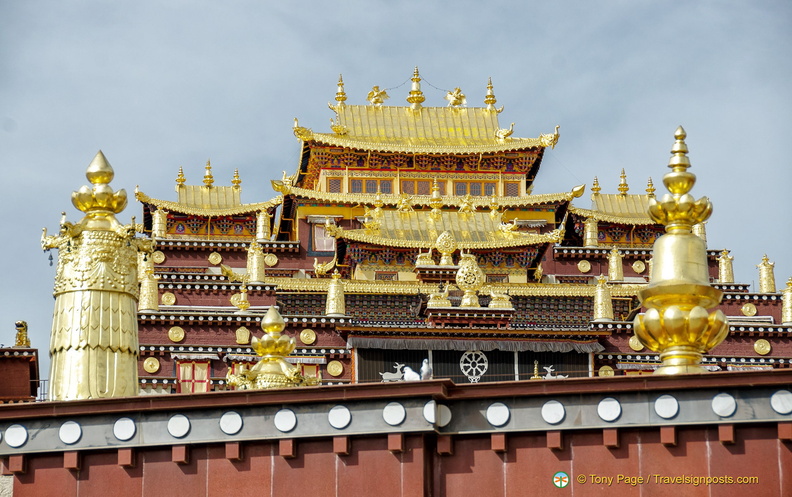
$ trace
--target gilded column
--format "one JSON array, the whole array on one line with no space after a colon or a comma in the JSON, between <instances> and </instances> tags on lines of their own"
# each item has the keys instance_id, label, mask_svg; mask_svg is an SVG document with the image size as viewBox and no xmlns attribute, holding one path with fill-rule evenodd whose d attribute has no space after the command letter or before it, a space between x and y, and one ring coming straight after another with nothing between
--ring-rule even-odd
<instances>
[{"instance_id":1,"label":"gilded column","mask_svg":"<svg viewBox=\"0 0 792 497\"><path fill-rule=\"evenodd\" d=\"M598 247L598 221L593 218L587 218L584 224L584 247Z\"/></svg>"},{"instance_id":2,"label":"gilded column","mask_svg":"<svg viewBox=\"0 0 792 497\"><path fill-rule=\"evenodd\" d=\"M611 281L624 281L623 271L623 267L622 258L619 251L614 247L610 252L608 258L608 279Z\"/></svg>"},{"instance_id":3,"label":"gilded column","mask_svg":"<svg viewBox=\"0 0 792 497\"><path fill-rule=\"evenodd\" d=\"M138 286L137 255L139 250L152 251L152 240L135 238L140 225L121 225L114 216L126 207L127 197L125 190L114 191L109 185L114 176L114 171L100 150L85 173L92 186L83 186L72 194L72 204L86 215L76 224L63 221L58 236L42 235L42 249L58 248L59 252L54 291L55 301L50 348L51 361L50 378L50 400L62 400L132 396L138 394L137 360L138 356L137 315Z\"/></svg>"},{"instance_id":4,"label":"gilded column","mask_svg":"<svg viewBox=\"0 0 792 497\"><path fill-rule=\"evenodd\" d=\"M328 289L325 315L332 317L341 317L345 316L345 300L344 285L340 278L340 274L336 268L333 274Z\"/></svg>"},{"instance_id":5,"label":"gilded column","mask_svg":"<svg viewBox=\"0 0 792 497\"><path fill-rule=\"evenodd\" d=\"M159 276L153 274L153 268L147 268L140 281L140 296L138 306L138 311L159 311L159 303L158 284Z\"/></svg>"},{"instance_id":6,"label":"gilded column","mask_svg":"<svg viewBox=\"0 0 792 497\"><path fill-rule=\"evenodd\" d=\"M764 254L762 261L757 267L759 270L759 293L775 293L776 289L774 273L774 263L769 261L768 256Z\"/></svg>"},{"instance_id":7,"label":"gilded column","mask_svg":"<svg viewBox=\"0 0 792 497\"><path fill-rule=\"evenodd\" d=\"M168 212L161 209L158 209L152 213L152 232L151 234L152 238L161 238L165 237L167 230L167 216Z\"/></svg>"},{"instance_id":8,"label":"gilded column","mask_svg":"<svg viewBox=\"0 0 792 497\"><path fill-rule=\"evenodd\" d=\"M249 246L247 254L247 280L252 284L259 284L264 282L265 276L265 267L264 256L262 246L254 240Z\"/></svg>"},{"instance_id":9,"label":"gilded column","mask_svg":"<svg viewBox=\"0 0 792 497\"><path fill-rule=\"evenodd\" d=\"M267 211L263 210L257 213L256 231L256 240L269 240L271 236L270 223L271 215Z\"/></svg>"},{"instance_id":10,"label":"gilded column","mask_svg":"<svg viewBox=\"0 0 792 497\"><path fill-rule=\"evenodd\" d=\"M783 289L782 294L783 294L782 301L782 319L781 317L782 324L788 325L792 325L792 277L787 282L787 286Z\"/></svg>"},{"instance_id":11,"label":"gilded column","mask_svg":"<svg viewBox=\"0 0 792 497\"><path fill-rule=\"evenodd\" d=\"M723 250L718 258L719 279L719 283L723 284L726 283L734 283L733 266L733 256L730 256L728 250Z\"/></svg>"},{"instance_id":12,"label":"gilded column","mask_svg":"<svg viewBox=\"0 0 792 497\"><path fill-rule=\"evenodd\" d=\"M666 226L666 233L656 240L653 248L654 270L652 281L638 295L647 312L636 317L634 324L635 335L650 350L660 353L661 365L655 374L703 373L707 370L700 365L702 355L723 341L728 333L728 323L722 310L707 311L718 306L723 293L709 285L706 246L702 239L692 233L692 226L708 219L712 211L712 204L705 196L697 200L688 193L695 184L695 175L686 170L690 167L684 129L680 126L675 133L676 140L668 166L673 170L664 176L663 181L670 193L663 196L661 200L649 199L649 214L653 221Z\"/></svg>"},{"instance_id":13,"label":"gilded column","mask_svg":"<svg viewBox=\"0 0 792 497\"><path fill-rule=\"evenodd\" d=\"M692 229L692 233L700 238L705 242L705 247L707 242L706 229L706 222L695 224Z\"/></svg>"},{"instance_id":14,"label":"gilded column","mask_svg":"<svg viewBox=\"0 0 792 497\"><path fill-rule=\"evenodd\" d=\"M610 290L606 283L606 279L601 275L598 279L598 283L595 290L594 301L594 312L593 321L597 322L608 321L612 321L614 318L611 295Z\"/></svg>"}]
</instances>

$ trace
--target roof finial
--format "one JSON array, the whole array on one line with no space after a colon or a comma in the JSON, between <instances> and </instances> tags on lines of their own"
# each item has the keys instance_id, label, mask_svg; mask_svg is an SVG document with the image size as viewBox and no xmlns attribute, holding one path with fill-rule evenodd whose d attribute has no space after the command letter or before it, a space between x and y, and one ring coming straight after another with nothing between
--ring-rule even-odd
<instances>
[{"instance_id":1,"label":"roof finial","mask_svg":"<svg viewBox=\"0 0 792 497\"><path fill-rule=\"evenodd\" d=\"M646 190L647 194L650 198L654 198L656 189L654 188L652 179L650 176L648 179L647 186Z\"/></svg>"},{"instance_id":2,"label":"roof finial","mask_svg":"<svg viewBox=\"0 0 792 497\"><path fill-rule=\"evenodd\" d=\"M238 169L236 169L235 168L233 177L231 182L234 188L239 189L241 186L242 181L241 180Z\"/></svg>"},{"instance_id":3,"label":"roof finial","mask_svg":"<svg viewBox=\"0 0 792 497\"><path fill-rule=\"evenodd\" d=\"M629 187L626 180L626 174L624 169L622 169L620 177L620 182L618 188L619 191L621 195L625 195L629 192Z\"/></svg>"},{"instance_id":4,"label":"roof finial","mask_svg":"<svg viewBox=\"0 0 792 497\"><path fill-rule=\"evenodd\" d=\"M591 189L591 191L593 195L598 195L601 190L601 188L598 181L598 179L595 175Z\"/></svg>"},{"instance_id":5,"label":"roof finial","mask_svg":"<svg viewBox=\"0 0 792 497\"><path fill-rule=\"evenodd\" d=\"M186 178L183 171L183 169L180 165L176 181L177 188L184 185L186 181Z\"/></svg>"},{"instance_id":6,"label":"roof finial","mask_svg":"<svg viewBox=\"0 0 792 497\"><path fill-rule=\"evenodd\" d=\"M419 74L418 68L416 65L413 76L411 79L412 81L411 89L409 95L406 100L410 105L411 109L416 110L420 110L422 106L421 105L425 100L420 84L421 78Z\"/></svg>"},{"instance_id":7,"label":"roof finial","mask_svg":"<svg viewBox=\"0 0 792 497\"><path fill-rule=\"evenodd\" d=\"M214 181L213 176L211 172L211 165L210 160L207 160L205 168L205 173L203 181L206 187L212 187Z\"/></svg>"},{"instance_id":8,"label":"roof finial","mask_svg":"<svg viewBox=\"0 0 792 497\"><path fill-rule=\"evenodd\" d=\"M339 76L337 87L337 91L335 99L338 103L338 106L344 106L347 98L344 88L344 84L341 73Z\"/></svg>"},{"instance_id":9,"label":"roof finial","mask_svg":"<svg viewBox=\"0 0 792 497\"><path fill-rule=\"evenodd\" d=\"M503 110L503 105L499 109L495 107L497 101L494 93L491 78L490 76L488 79L487 89L484 101L486 105L486 109L492 111L499 113Z\"/></svg>"}]
</instances>

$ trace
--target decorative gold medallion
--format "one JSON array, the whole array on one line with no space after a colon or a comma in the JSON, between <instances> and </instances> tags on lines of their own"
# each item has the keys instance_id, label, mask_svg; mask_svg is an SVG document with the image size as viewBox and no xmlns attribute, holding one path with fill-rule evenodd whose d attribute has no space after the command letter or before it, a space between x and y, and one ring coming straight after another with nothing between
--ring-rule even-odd
<instances>
[{"instance_id":1,"label":"decorative gold medallion","mask_svg":"<svg viewBox=\"0 0 792 497\"><path fill-rule=\"evenodd\" d=\"M635 351L639 351L643 350L644 346L640 341L637 336L633 335L629 340L629 346L631 349Z\"/></svg>"},{"instance_id":2,"label":"decorative gold medallion","mask_svg":"<svg viewBox=\"0 0 792 497\"><path fill-rule=\"evenodd\" d=\"M606 365L601 367L600 367L598 371L598 376L603 377L610 377L615 375L613 368L610 366Z\"/></svg>"},{"instance_id":3,"label":"decorative gold medallion","mask_svg":"<svg viewBox=\"0 0 792 497\"><path fill-rule=\"evenodd\" d=\"M279 261L278 257L274 254L269 253L271 254L266 254L264 258L264 263L269 267L275 266Z\"/></svg>"},{"instance_id":4,"label":"decorative gold medallion","mask_svg":"<svg viewBox=\"0 0 792 497\"><path fill-rule=\"evenodd\" d=\"M747 303L742 306L741 311L744 316L754 316L757 314L757 310L756 306L752 303Z\"/></svg>"},{"instance_id":5,"label":"decorative gold medallion","mask_svg":"<svg viewBox=\"0 0 792 497\"><path fill-rule=\"evenodd\" d=\"M217 252L213 252L209 255L208 259L211 264L216 265L220 264L221 263L223 259L221 255Z\"/></svg>"},{"instance_id":6,"label":"decorative gold medallion","mask_svg":"<svg viewBox=\"0 0 792 497\"><path fill-rule=\"evenodd\" d=\"M174 326L168 331L168 335L169 339L173 342L179 342L183 340L185 336L185 333L182 327Z\"/></svg>"},{"instance_id":7,"label":"decorative gold medallion","mask_svg":"<svg viewBox=\"0 0 792 497\"><path fill-rule=\"evenodd\" d=\"M754 342L754 349L756 353L763 356L769 354L771 350L771 346L768 340L764 339L759 339Z\"/></svg>"},{"instance_id":8,"label":"decorative gold medallion","mask_svg":"<svg viewBox=\"0 0 792 497\"><path fill-rule=\"evenodd\" d=\"M310 345L316 342L316 333L311 329L303 329L299 335L301 342L307 345Z\"/></svg>"},{"instance_id":9,"label":"decorative gold medallion","mask_svg":"<svg viewBox=\"0 0 792 497\"><path fill-rule=\"evenodd\" d=\"M160 363L158 359L153 357L150 357L144 360L143 366L144 370L149 373L156 373L160 368Z\"/></svg>"},{"instance_id":10,"label":"decorative gold medallion","mask_svg":"<svg viewBox=\"0 0 792 497\"><path fill-rule=\"evenodd\" d=\"M334 377L340 376L344 371L344 366L340 361L336 360L331 360L327 365L327 370L330 375Z\"/></svg>"},{"instance_id":11,"label":"decorative gold medallion","mask_svg":"<svg viewBox=\"0 0 792 497\"><path fill-rule=\"evenodd\" d=\"M152 253L152 260L155 264L159 264L163 263L166 259L166 258L163 252L159 251L156 251Z\"/></svg>"},{"instance_id":12,"label":"decorative gold medallion","mask_svg":"<svg viewBox=\"0 0 792 497\"><path fill-rule=\"evenodd\" d=\"M176 303L176 299L175 295L171 292L166 292L162 295L161 300L163 305L173 305Z\"/></svg>"},{"instance_id":13,"label":"decorative gold medallion","mask_svg":"<svg viewBox=\"0 0 792 497\"><path fill-rule=\"evenodd\" d=\"M248 328L242 326L236 330L236 344L248 344L250 341L251 334Z\"/></svg>"},{"instance_id":14,"label":"decorative gold medallion","mask_svg":"<svg viewBox=\"0 0 792 497\"><path fill-rule=\"evenodd\" d=\"M578 262L577 266L580 272L583 273L588 273L591 269L591 263L587 260L582 260Z\"/></svg>"},{"instance_id":15,"label":"decorative gold medallion","mask_svg":"<svg viewBox=\"0 0 792 497\"><path fill-rule=\"evenodd\" d=\"M632 265L633 270L638 274L642 274L646 269L646 265L643 261L639 260L635 261Z\"/></svg>"}]
</instances>

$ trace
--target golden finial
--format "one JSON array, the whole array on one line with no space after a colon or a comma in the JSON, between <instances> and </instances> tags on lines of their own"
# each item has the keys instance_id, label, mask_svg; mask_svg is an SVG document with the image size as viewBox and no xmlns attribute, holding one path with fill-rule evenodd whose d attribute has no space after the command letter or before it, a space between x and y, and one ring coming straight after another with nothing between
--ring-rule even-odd
<instances>
[{"instance_id":1,"label":"golden finial","mask_svg":"<svg viewBox=\"0 0 792 497\"><path fill-rule=\"evenodd\" d=\"M439 189L437 178L434 178L432 187L430 200L429 205L432 209L431 213L434 218L440 217L441 211L443 204L443 200L441 195Z\"/></svg>"},{"instance_id":2,"label":"golden finial","mask_svg":"<svg viewBox=\"0 0 792 497\"><path fill-rule=\"evenodd\" d=\"M719 276L718 280L720 284L729 283L734 283L733 266L733 261L734 257L729 255L729 251L724 249L720 254L718 258L719 268Z\"/></svg>"},{"instance_id":3,"label":"golden finial","mask_svg":"<svg viewBox=\"0 0 792 497\"><path fill-rule=\"evenodd\" d=\"M337 91L335 99L338 103L338 106L344 106L347 98L344 88L344 84L341 73L338 80Z\"/></svg>"},{"instance_id":4,"label":"golden finial","mask_svg":"<svg viewBox=\"0 0 792 497\"><path fill-rule=\"evenodd\" d=\"M756 266L759 270L759 293L775 293L776 289L774 273L774 267L775 263L769 261L768 257L765 253L760 264Z\"/></svg>"},{"instance_id":5,"label":"golden finial","mask_svg":"<svg viewBox=\"0 0 792 497\"><path fill-rule=\"evenodd\" d=\"M211 164L209 160L207 160L205 168L205 173L203 181L206 187L212 187L214 181L213 176L211 172Z\"/></svg>"},{"instance_id":6,"label":"golden finial","mask_svg":"<svg viewBox=\"0 0 792 497\"><path fill-rule=\"evenodd\" d=\"M493 192L492 197L491 195L489 203L490 211L490 216L492 217L496 217L499 213L499 208L500 206L497 198L495 194L495 192Z\"/></svg>"},{"instance_id":7,"label":"golden finial","mask_svg":"<svg viewBox=\"0 0 792 497\"><path fill-rule=\"evenodd\" d=\"M100 149L86 170L86 177L93 186L89 187L84 185L77 191L72 193L72 203L78 210L87 213L98 210L97 216L85 216L92 221L99 221L102 217L115 222L114 216L106 212L119 213L127 206L127 196L125 190L113 191L109 184L114 177L114 171Z\"/></svg>"},{"instance_id":8,"label":"golden finial","mask_svg":"<svg viewBox=\"0 0 792 497\"><path fill-rule=\"evenodd\" d=\"M626 180L626 174L624 169L622 169L620 177L620 182L618 188L619 191L621 195L625 195L629 192L629 187Z\"/></svg>"},{"instance_id":9,"label":"golden finial","mask_svg":"<svg viewBox=\"0 0 792 497\"><path fill-rule=\"evenodd\" d=\"M233 177L231 182L234 188L240 188L242 182L239 173L238 169L236 169L235 168Z\"/></svg>"},{"instance_id":10,"label":"golden finial","mask_svg":"<svg viewBox=\"0 0 792 497\"><path fill-rule=\"evenodd\" d=\"M591 189L591 191L593 195L598 195L601 190L601 188L598 181L598 179L595 175Z\"/></svg>"},{"instance_id":11,"label":"golden finial","mask_svg":"<svg viewBox=\"0 0 792 497\"><path fill-rule=\"evenodd\" d=\"M542 378L539 373L539 361L535 359L534 364L534 371L533 376L530 377L531 380L541 380Z\"/></svg>"},{"instance_id":12,"label":"golden finial","mask_svg":"<svg viewBox=\"0 0 792 497\"><path fill-rule=\"evenodd\" d=\"M176 187L178 192L178 187L183 186L184 186L185 182L186 182L186 178L183 171L183 169L180 165L176 181Z\"/></svg>"},{"instance_id":13,"label":"golden finial","mask_svg":"<svg viewBox=\"0 0 792 497\"><path fill-rule=\"evenodd\" d=\"M497 101L494 93L493 88L491 77L489 77L488 80L487 89L484 101L487 110L494 111L500 113L503 109L503 105L499 109L495 107Z\"/></svg>"},{"instance_id":14,"label":"golden finial","mask_svg":"<svg viewBox=\"0 0 792 497\"><path fill-rule=\"evenodd\" d=\"M418 68L416 65L413 76L411 79L412 81L411 89L407 98L407 102L411 104L410 107L414 110L420 110L422 106L421 105L425 100L420 84L421 78L419 74Z\"/></svg>"},{"instance_id":15,"label":"golden finial","mask_svg":"<svg viewBox=\"0 0 792 497\"><path fill-rule=\"evenodd\" d=\"M485 275L478 265L475 255L469 253L462 253L460 259L459 268L456 274L455 281L457 285L464 293L459 307L480 307L477 293L486 281Z\"/></svg>"},{"instance_id":16,"label":"golden finial","mask_svg":"<svg viewBox=\"0 0 792 497\"><path fill-rule=\"evenodd\" d=\"M648 179L647 185L646 192L649 197L654 198L656 189L654 188L652 179L650 176Z\"/></svg>"}]
</instances>

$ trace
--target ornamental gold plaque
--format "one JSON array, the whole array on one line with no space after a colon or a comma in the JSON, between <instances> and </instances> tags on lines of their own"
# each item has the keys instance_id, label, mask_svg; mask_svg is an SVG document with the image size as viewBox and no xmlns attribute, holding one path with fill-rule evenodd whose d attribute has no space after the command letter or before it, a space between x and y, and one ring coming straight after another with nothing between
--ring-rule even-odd
<instances>
[{"instance_id":1,"label":"ornamental gold plaque","mask_svg":"<svg viewBox=\"0 0 792 497\"><path fill-rule=\"evenodd\" d=\"M275 266L279 261L278 257L274 254L269 253L271 254L266 254L264 258L264 263L269 267Z\"/></svg>"},{"instance_id":2,"label":"ornamental gold plaque","mask_svg":"<svg viewBox=\"0 0 792 497\"><path fill-rule=\"evenodd\" d=\"M752 303L747 303L742 306L741 311L744 316L754 316L757 314L757 310L756 306Z\"/></svg>"},{"instance_id":3,"label":"ornamental gold plaque","mask_svg":"<svg viewBox=\"0 0 792 497\"><path fill-rule=\"evenodd\" d=\"M327 365L327 370L330 375L334 377L340 376L344 371L344 367L341 362L337 360L332 360Z\"/></svg>"},{"instance_id":4,"label":"ornamental gold plaque","mask_svg":"<svg viewBox=\"0 0 792 497\"><path fill-rule=\"evenodd\" d=\"M591 269L591 263L587 260L582 260L578 262L577 266L580 272L582 273L586 273L590 271Z\"/></svg>"},{"instance_id":5,"label":"ornamental gold plaque","mask_svg":"<svg viewBox=\"0 0 792 497\"><path fill-rule=\"evenodd\" d=\"M632 265L633 270L638 274L639 274L643 273L646 269L646 265L643 261L637 260L639 261L635 261Z\"/></svg>"},{"instance_id":6,"label":"ornamental gold plaque","mask_svg":"<svg viewBox=\"0 0 792 497\"><path fill-rule=\"evenodd\" d=\"M223 259L221 255L217 252L213 252L209 255L208 259L211 264L216 265L220 264L221 263Z\"/></svg>"},{"instance_id":7,"label":"ornamental gold plaque","mask_svg":"<svg viewBox=\"0 0 792 497\"><path fill-rule=\"evenodd\" d=\"M183 340L185 336L184 329L178 326L172 326L168 332L169 339L173 342L179 342Z\"/></svg>"},{"instance_id":8,"label":"ornamental gold plaque","mask_svg":"<svg viewBox=\"0 0 792 497\"><path fill-rule=\"evenodd\" d=\"M307 345L310 345L316 342L316 333L311 329L303 329L299 335L301 342Z\"/></svg>"},{"instance_id":9,"label":"ornamental gold plaque","mask_svg":"<svg viewBox=\"0 0 792 497\"><path fill-rule=\"evenodd\" d=\"M248 344L250 341L251 334L248 328L242 326L236 330L236 344Z\"/></svg>"},{"instance_id":10,"label":"ornamental gold plaque","mask_svg":"<svg viewBox=\"0 0 792 497\"><path fill-rule=\"evenodd\" d=\"M637 351L641 351L644 347L644 346L640 341L637 336L633 335L629 340L629 346L632 350Z\"/></svg>"},{"instance_id":11,"label":"ornamental gold plaque","mask_svg":"<svg viewBox=\"0 0 792 497\"><path fill-rule=\"evenodd\" d=\"M160 251L154 251L152 255L152 260L155 264L159 264L163 263L166 259L166 257L164 253Z\"/></svg>"},{"instance_id":12,"label":"ornamental gold plaque","mask_svg":"<svg viewBox=\"0 0 792 497\"><path fill-rule=\"evenodd\" d=\"M603 377L610 377L615 375L613 368L610 366L606 365L601 367L600 367L598 371L598 376Z\"/></svg>"},{"instance_id":13,"label":"ornamental gold plaque","mask_svg":"<svg viewBox=\"0 0 792 497\"><path fill-rule=\"evenodd\" d=\"M169 305L167 306L173 305L176 303L176 299L175 295L171 292L166 292L162 295L161 300L163 305Z\"/></svg>"},{"instance_id":14,"label":"ornamental gold plaque","mask_svg":"<svg viewBox=\"0 0 792 497\"><path fill-rule=\"evenodd\" d=\"M160 368L160 363L158 359L153 357L150 357L144 360L143 366L144 370L149 373L156 373Z\"/></svg>"},{"instance_id":15,"label":"ornamental gold plaque","mask_svg":"<svg viewBox=\"0 0 792 497\"><path fill-rule=\"evenodd\" d=\"M771 350L771 346L768 340L764 339L759 339L754 342L754 349L756 353L763 356L769 354Z\"/></svg>"}]
</instances>

